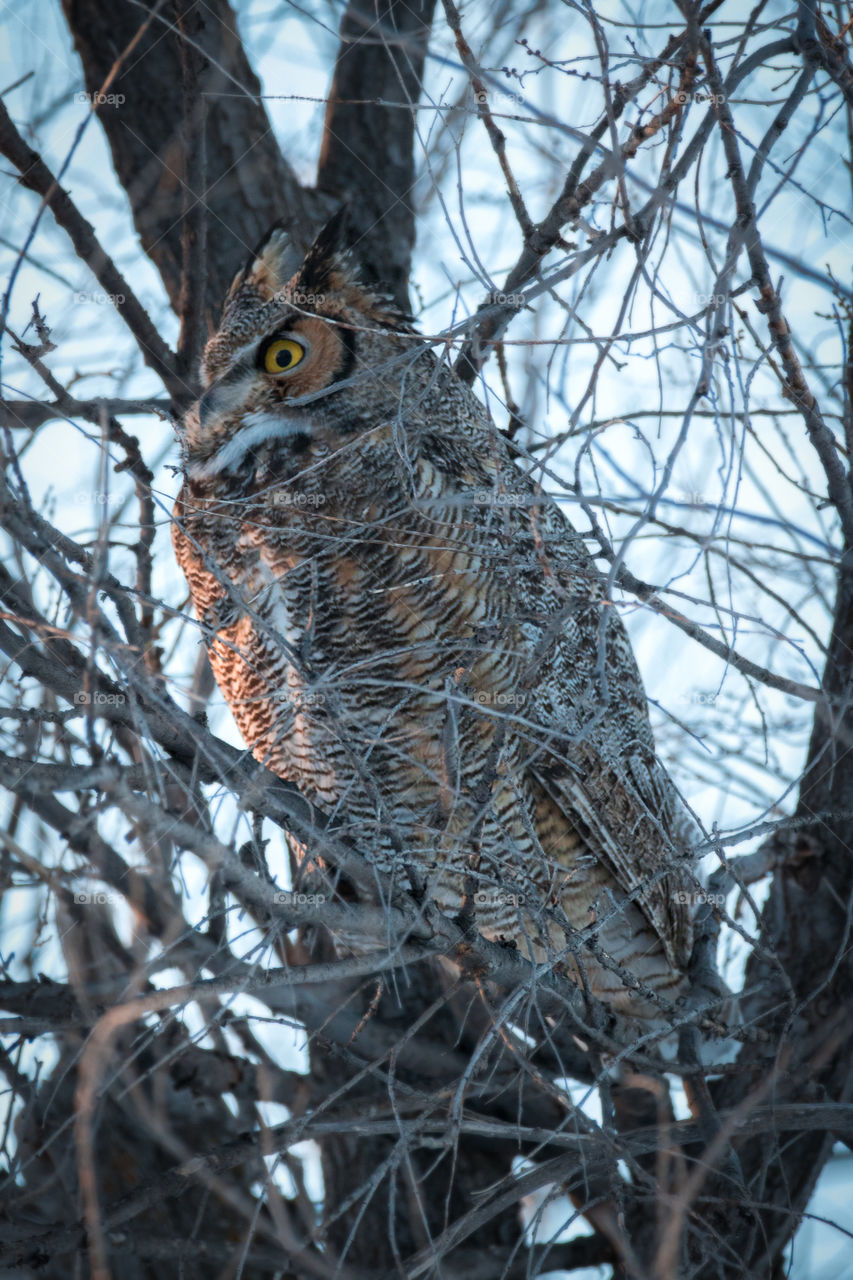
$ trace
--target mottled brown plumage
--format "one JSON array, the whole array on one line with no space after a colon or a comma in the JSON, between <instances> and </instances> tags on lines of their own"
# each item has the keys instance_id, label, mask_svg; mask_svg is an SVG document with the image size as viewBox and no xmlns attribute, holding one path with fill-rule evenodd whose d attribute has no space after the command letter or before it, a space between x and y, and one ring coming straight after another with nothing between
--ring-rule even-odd
<instances>
[{"instance_id":1,"label":"mottled brown plumage","mask_svg":"<svg viewBox=\"0 0 853 1280\"><path fill-rule=\"evenodd\" d=\"M691 823L655 753L642 684L625 631L585 545L491 423L482 405L388 304L360 286L331 229L323 232L295 276L286 280L287 240L276 231L230 289L221 326L204 355L205 394L185 422L185 483L175 508L174 544L199 619L206 629L215 676L254 755L330 811L346 812L358 847L406 888L410 863L443 910L458 911L468 874L475 888L476 925L487 937L513 939L528 956L558 960L616 1007L649 1012L628 990L620 965L661 995L678 994L690 948ZM599 948L581 947L577 930Z\"/></svg>"}]
</instances>

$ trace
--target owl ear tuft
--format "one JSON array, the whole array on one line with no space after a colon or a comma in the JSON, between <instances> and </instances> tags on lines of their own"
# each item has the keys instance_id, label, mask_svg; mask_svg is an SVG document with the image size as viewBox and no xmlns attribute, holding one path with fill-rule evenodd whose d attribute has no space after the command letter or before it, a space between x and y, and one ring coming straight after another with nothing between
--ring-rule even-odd
<instances>
[{"instance_id":1,"label":"owl ear tuft","mask_svg":"<svg viewBox=\"0 0 853 1280\"><path fill-rule=\"evenodd\" d=\"M307 293L320 294L326 291L335 291L340 288L342 276L346 274L353 277L357 274L348 258L348 230L349 206L345 202L318 232L296 274L295 281L300 289Z\"/></svg>"},{"instance_id":2,"label":"owl ear tuft","mask_svg":"<svg viewBox=\"0 0 853 1280\"><path fill-rule=\"evenodd\" d=\"M368 322L403 331L411 328L411 317L397 306L392 297L365 279L365 270L353 247L355 231L350 216L350 206L346 201L319 231L298 270L287 285L287 293L312 305L332 304L359 312Z\"/></svg>"},{"instance_id":3,"label":"owl ear tuft","mask_svg":"<svg viewBox=\"0 0 853 1280\"><path fill-rule=\"evenodd\" d=\"M264 298L270 298L284 287L299 267L301 256L292 231L286 219L281 219L270 227L243 267L234 278L225 300L226 309L229 302L241 288L248 287Z\"/></svg>"}]
</instances>

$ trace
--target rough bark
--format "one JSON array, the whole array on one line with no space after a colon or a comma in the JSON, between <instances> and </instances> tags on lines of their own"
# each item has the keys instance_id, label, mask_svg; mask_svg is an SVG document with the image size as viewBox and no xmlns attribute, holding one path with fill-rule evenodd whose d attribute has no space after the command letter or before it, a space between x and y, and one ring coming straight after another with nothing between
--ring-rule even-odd
<instances>
[{"instance_id":1,"label":"rough bark","mask_svg":"<svg viewBox=\"0 0 853 1280\"><path fill-rule=\"evenodd\" d=\"M63 7L83 68L87 93L97 95L114 69L108 92L117 100L96 107L111 150L115 171L127 195L141 245L159 271L174 309L180 311L182 268L182 186L187 176L181 145L186 127L194 134L203 126L206 173L192 197L202 202L207 214L208 251L204 308L207 327L215 323L227 285L273 222L286 217L296 240L304 246L329 206L300 185L280 150L260 94L260 85L241 44L233 10L226 0L214 0L193 10L192 36L201 52L193 119L185 122L180 14L172 3L117 1L106 6L96 0L63 0Z\"/></svg>"},{"instance_id":2,"label":"rough bark","mask_svg":"<svg viewBox=\"0 0 853 1280\"><path fill-rule=\"evenodd\" d=\"M849 946L853 916L853 826L849 818L820 820L801 829L794 858L776 873L761 922L761 949L775 964L753 952L747 966L745 987L756 992L744 1008L769 1034L774 1056L755 1050L743 1056L745 1073L720 1084L712 1092L720 1110L742 1104L751 1091L766 1092L766 1100L782 1105L790 1100L824 1102L849 1100L853 1086L853 952ZM712 1209L708 1217L746 1264L744 1275L770 1278L781 1264L783 1252L802 1216L833 1145L832 1133L804 1133L793 1135L768 1134L735 1144L749 1191L734 1234L731 1219ZM816 707L806 769L801 786L796 816L808 819L826 813L849 814L853 809L853 660L853 565L849 547L840 566L832 634L822 684L828 699ZM718 1259L705 1259L698 1276L722 1276ZM710 1198L725 1193L719 1179L704 1189Z\"/></svg>"},{"instance_id":3,"label":"rough bark","mask_svg":"<svg viewBox=\"0 0 853 1280\"><path fill-rule=\"evenodd\" d=\"M335 1252L371 1274L406 1274L402 1264L440 1236L446 1225L472 1210L498 1174L507 1172L520 1146L510 1141L420 1137L402 1122L399 1136L364 1138L351 1133L323 1143L322 1162L327 1206L333 1216L326 1229ZM457 1020L458 1009L444 1001L444 985L440 969L420 965L416 974L387 983L378 1001L374 1001L375 989L362 993L362 1016L375 1018L385 1033L403 1042L415 1018L422 1017L435 1001L440 1006L427 1025L426 1033L438 1054L447 1056L446 1089L452 1091L456 1074L451 1050L458 1044L472 1046ZM328 1096L349 1086L354 1071L344 1055L313 1054L312 1061L318 1094ZM509 1214L502 1222L486 1222L465 1243L483 1248L500 1244L510 1249L518 1240L518 1222ZM393 1092L404 1098L412 1091L439 1099L443 1091L437 1078L420 1075L411 1062L408 1069L395 1070ZM366 1108L388 1109L390 1091L386 1081L375 1077L360 1094ZM510 1089L505 1102L486 1107L473 1103L477 1110L513 1122L515 1097ZM494 1069L508 1079L511 1066L499 1053L489 1056ZM552 1125L559 1123L559 1108L546 1108L539 1118ZM435 1108L426 1108L422 1114L447 1115L447 1104L439 1102ZM382 1179L366 1196L365 1192L384 1168Z\"/></svg>"},{"instance_id":4,"label":"rough bark","mask_svg":"<svg viewBox=\"0 0 853 1280\"><path fill-rule=\"evenodd\" d=\"M418 102L435 0L415 0L409 4L394 0L350 0L340 26L341 43L327 107L323 142L318 167L318 188L350 201L350 218L359 257L368 279L383 286L405 310L409 308L408 281L416 231L413 195L415 173L414 150L418 113L412 109Z\"/></svg>"}]
</instances>

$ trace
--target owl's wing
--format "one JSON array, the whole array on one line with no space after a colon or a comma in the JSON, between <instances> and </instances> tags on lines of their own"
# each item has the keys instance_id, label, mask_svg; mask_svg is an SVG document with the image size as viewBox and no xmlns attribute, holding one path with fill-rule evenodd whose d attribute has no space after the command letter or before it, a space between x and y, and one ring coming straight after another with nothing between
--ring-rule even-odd
<instances>
[{"instance_id":1,"label":"owl's wing","mask_svg":"<svg viewBox=\"0 0 853 1280\"><path fill-rule=\"evenodd\" d=\"M685 853L690 841L678 841L678 814L667 791L674 789L658 767L650 769L634 757L611 763L592 747L579 752L569 747L562 757L552 756L545 766L532 765L531 772L571 826L582 833L587 851L608 870L622 890L634 899L662 941L670 964L682 970L688 961L692 942L689 860ZM687 835L689 825L684 821L682 828Z\"/></svg>"},{"instance_id":2,"label":"owl's wing","mask_svg":"<svg viewBox=\"0 0 853 1280\"><path fill-rule=\"evenodd\" d=\"M690 889L696 883L690 849L699 835L668 774L657 758L645 692L625 627L614 605L605 600L604 581L582 541L556 507L548 505L533 514L534 542L550 611L562 624L540 650L531 683L535 719L558 737L538 756L533 742L530 768L570 824L583 836L588 853L603 864L623 891L633 897L663 942L669 962L679 969L686 965L692 944Z\"/></svg>"}]
</instances>

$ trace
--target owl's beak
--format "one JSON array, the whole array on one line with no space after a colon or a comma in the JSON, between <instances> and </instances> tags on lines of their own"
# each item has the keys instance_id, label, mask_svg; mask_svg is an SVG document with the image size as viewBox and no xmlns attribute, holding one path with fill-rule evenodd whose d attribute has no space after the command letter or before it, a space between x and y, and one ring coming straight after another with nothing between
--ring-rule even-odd
<instances>
[{"instance_id":1,"label":"owl's beak","mask_svg":"<svg viewBox=\"0 0 853 1280\"><path fill-rule=\"evenodd\" d=\"M202 433L207 433L218 419L222 416L221 407L223 398L218 384L213 384L202 396L198 404L199 423Z\"/></svg>"},{"instance_id":2,"label":"owl's beak","mask_svg":"<svg viewBox=\"0 0 853 1280\"><path fill-rule=\"evenodd\" d=\"M211 407L212 402L210 389L203 394L198 403L198 411L199 425L202 432L206 432L210 424L212 410Z\"/></svg>"},{"instance_id":3,"label":"owl's beak","mask_svg":"<svg viewBox=\"0 0 853 1280\"><path fill-rule=\"evenodd\" d=\"M210 386L203 394L198 403L199 426L202 434L209 432L219 423L244 405L253 380L253 370L248 367L244 369L233 369Z\"/></svg>"}]
</instances>

